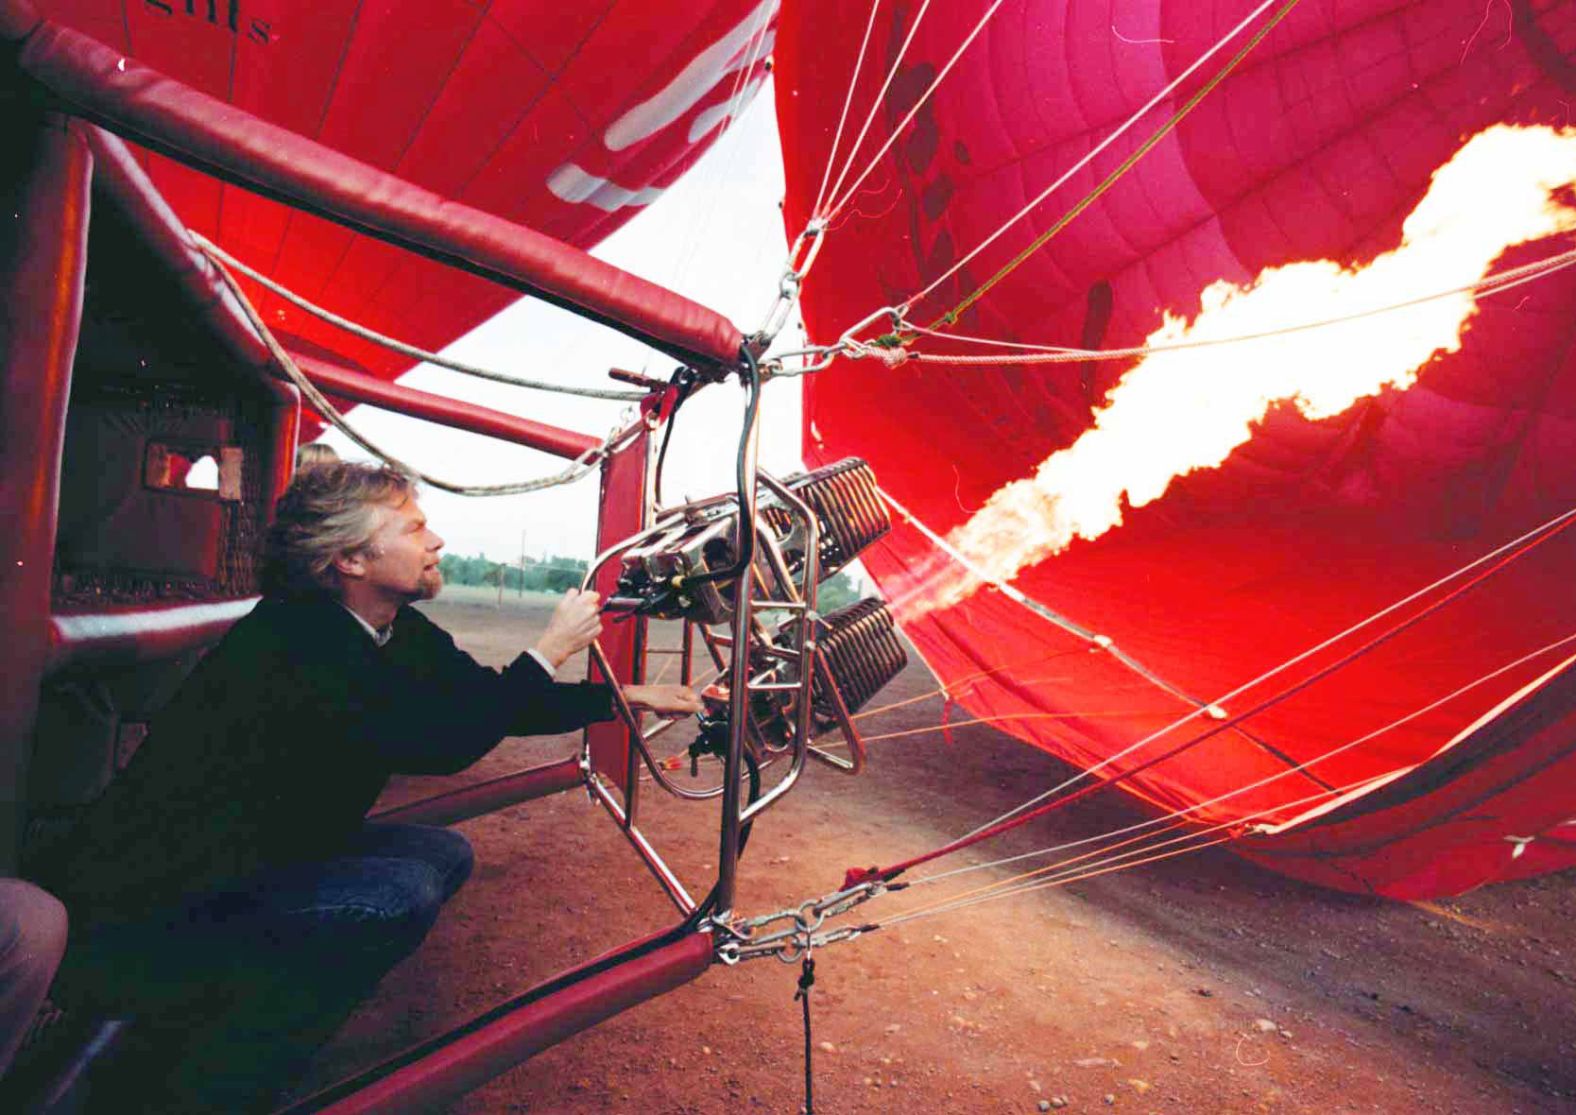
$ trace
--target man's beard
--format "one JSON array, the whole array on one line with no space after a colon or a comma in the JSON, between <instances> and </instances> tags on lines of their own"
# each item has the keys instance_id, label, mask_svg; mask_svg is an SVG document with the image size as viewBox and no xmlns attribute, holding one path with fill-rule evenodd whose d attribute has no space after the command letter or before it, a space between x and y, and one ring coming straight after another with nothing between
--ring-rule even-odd
<instances>
[{"instance_id":1,"label":"man's beard","mask_svg":"<svg viewBox=\"0 0 1576 1115\"><path fill-rule=\"evenodd\" d=\"M436 598L442 590L443 582L441 571L436 568L432 568L423 572L418 584L418 599L429 600Z\"/></svg>"}]
</instances>

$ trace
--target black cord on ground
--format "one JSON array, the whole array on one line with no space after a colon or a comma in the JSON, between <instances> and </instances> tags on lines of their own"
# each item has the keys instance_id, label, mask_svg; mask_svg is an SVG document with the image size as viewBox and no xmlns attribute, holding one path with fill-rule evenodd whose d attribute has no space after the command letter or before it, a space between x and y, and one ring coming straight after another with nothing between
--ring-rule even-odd
<instances>
[{"instance_id":1,"label":"black cord on ground","mask_svg":"<svg viewBox=\"0 0 1576 1115\"><path fill-rule=\"evenodd\" d=\"M811 956L807 955L803 958L801 974L797 983L798 989L794 998L802 1003L804 1034L805 1096L804 1115L814 1115L813 1101L812 1038L810 1000L810 992L814 982L815 962Z\"/></svg>"}]
</instances>

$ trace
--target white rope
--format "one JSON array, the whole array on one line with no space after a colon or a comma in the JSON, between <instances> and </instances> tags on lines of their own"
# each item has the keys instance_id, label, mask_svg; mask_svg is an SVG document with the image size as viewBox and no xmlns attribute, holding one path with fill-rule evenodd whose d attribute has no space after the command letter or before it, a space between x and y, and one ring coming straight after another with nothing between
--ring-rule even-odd
<instances>
[{"instance_id":1,"label":"white rope","mask_svg":"<svg viewBox=\"0 0 1576 1115\"><path fill-rule=\"evenodd\" d=\"M1442 707L1476 688L1499 678L1538 658L1563 648L1576 641L1576 633L1543 646L1508 663L1393 721L1295 766L1210 799L1119 829L1093 836L987 862L965 866L911 880L910 886L934 883L956 876L1062 852L1140 832L1168 822L1181 822L1184 818L1303 771L1356 748Z\"/></svg>"},{"instance_id":2,"label":"white rope","mask_svg":"<svg viewBox=\"0 0 1576 1115\"><path fill-rule=\"evenodd\" d=\"M1023 355L977 356L917 352L901 347L890 347L848 338L814 353L824 358L806 368L774 368L773 377L797 377L823 370L832 355L843 355L850 359L874 358L892 368L909 362L961 366L983 366L1057 364L1138 359L1165 352L1246 343L1327 327L1410 308L1429 302L1472 292L1484 296L1502 293L1576 265L1576 248L1531 263L1495 273L1473 283L1342 316L1285 326L1274 330L1229 337L1165 343L1117 349L1087 349L1017 343L926 329L906 321L897 322L894 328L936 338L1020 350Z\"/></svg>"},{"instance_id":3,"label":"white rope","mask_svg":"<svg viewBox=\"0 0 1576 1115\"><path fill-rule=\"evenodd\" d=\"M962 909L987 901L1080 880L1235 840L1256 828L1250 823L1287 810L1337 798L1386 784L1415 768L1417 764L1404 764L1377 775L1369 776L1233 819L1191 831L1164 841L1151 841L1132 849L1089 862L1083 862L1102 853L1093 852L991 885L964 896L892 918L881 923L883 928L918 918ZM1539 655L1576 640L1576 636L1568 636L1534 652L1354 742L1351 747L1433 709L1478 684L1523 664ZM1193 841L1197 843L1162 855L1153 855L1160 849ZM930 882L974 868L967 868L915 881ZM1196 841L1224 830L1229 835L1215 840ZM1090 840L1106 839L1143 826L1136 826ZM1018 856L997 862L1004 863L1028 857ZM1063 845L1070 848L1089 840Z\"/></svg>"},{"instance_id":4,"label":"white rope","mask_svg":"<svg viewBox=\"0 0 1576 1115\"><path fill-rule=\"evenodd\" d=\"M311 302L237 259L194 230L188 229L188 234L203 252L226 267L241 273L298 308L356 336L409 357L472 376L523 388L604 400L631 402L646 398L644 392L562 385L517 377L468 364L431 352L384 335Z\"/></svg>"},{"instance_id":5,"label":"white rope","mask_svg":"<svg viewBox=\"0 0 1576 1115\"><path fill-rule=\"evenodd\" d=\"M1238 838L1231 830L1240 828L1246 833L1246 823L1272 811L1266 811L1235 821L1222 823L1189 832L1167 841L1150 844L1075 867L1071 866L1047 877L1038 877L1057 870L1056 866L1034 873L1021 881L1005 881L997 887L885 919L878 924L884 929L925 917L952 912L995 900L1062 885L1121 869L1200 850ZM1277 809L1313 804L1334 794L1350 793L1380 779L1361 780L1279 805ZM1191 841L1193 845L1161 856L1151 854L1162 848ZM1226 836L1213 840L1200 839L1222 831L1228 832Z\"/></svg>"},{"instance_id":6,"label":"white rope","mask_svg":"<svg viewBox=\"0 0 1576 1115\"><path fill-rule=\"evenodd\" d=\"M837 196L859 150L891 84L895 79L915 35L929 8L930 0L923 0L918 13L895 57L883 83L872 102L864 123L850 150L846 161L831 191L832 196ZM820 218L822 214L812 213L812 217Z\"/></svg>"},{"instance_id":7,"label":"white rope","mask_svg":"<svg viewBox=\"0 0 1576 1115\"><path fill-rule=\"evenodd\" d=\"M1149 684L1203 712L1209 712L1209 704L1191 696L1124 651L1110 638L1088 629L1064 616L1012 585L990 575L916 517L903 505L878 485L876 494L939 549L980 581L991 585L1009 599L1096 649L1102 650Z\"/></svg>"},{"instance_id":8,"label":"white rope","mask_svg":"<svg viewBox=\"0 0 1576 1115\"><path fill-rule=\"evenodd\" d=\"M1166 99L1184 82L1279 0L1265 0L1235 27L1201 55L1176 78L1165 86L1115 130L981 243L923 290L906 300L903 306L905 312L940 286L975 258L991 244L1096 158L1108 147L1133 127L1156 106Z\"/></svg>"},{"instance_id":9,"label":"white rope","mask_svg":"<svg viewBox=\"0 0 1576 1115\"><path fill-rule=\"evenodd\" d=\"M573 482L592 472L600 461L641 430L639 422L614 429L600 444L587 450L557 474L529 481L496 485L465 485L443 480L415 469L378 446L348 423L343 415L300 369L267 326L234 277L219 261L220 253L200 237L196 244L214 266L278 366L320 415L362 449L430 487L455 494L471 496L497 496L523 494Z\"/></svg>"},{"instance_id":10,"label":"white rope","mask_svg":"<svg viewBox=\"0 0 1576 1115\"><path fill-rule=\"evenodd\" d=\"M859 355L872 355L892 365L909 360L955 365L1015 365L1101 361L1141 358L1164 352L1211 347L1278 338L1304 331L1334 326L1469 293L1487 295L1505 292L1576 264L1576 248L1538 261L1484 277L1474 283L1336 317L1297 324L1266 331L1230 337L1173 342L1119 349L1091 350L1045 346L1024 355L977 356L915 352L903 357L888 357L894 350L870 345ZM987 344L1006 345L1011 343L934 331L903 322L900 328L928 336Z\"/></svg>"},{"instance_id":11,"label":"white rope","mask_svg":"<svg viewBox=\"0 0 1576 1115\"><path fill-rule=\"evenodd\" d=\"M1576 517L1576 507L1572 507L1534 528L1424 587L1415 591L1222 695L1206 705L1190 712L1026 802L964 834L963 839L1010 819L1094 775L1145 746L1208 713L1209 708L1224 707L1235 698L1386 617L1400 610L1536 537L1553 531Z\"/></svg>"},{"instance_id":12,"label":"white rope","mask_svg":"<svg viewBox=\"0 0 1576 1115\"><path fill-rule=\"evenodd\" d=\"M924 105L1001 6L1004 0L995 0L931 83L900 122L896 126L887 140L875 154L865 169L824 217L829 223L856 196L860 185L875 169L884 155L898 139L903 131ZM857 151L857 145L850 153L850 160ZM917 31L918 18L914 24ZM886 93L883 86L882 97ZM878 96L877 105L881 102Z\"/></svg>"},{"instance_id":13,"label":"white rope","mask_svg":"<svg viewBox=\"0 0 1576 1115\"><path fill-rule=\"evenodd\" d=\"M873 0L864 34L854 68L847 87L845 98L832 144L828 154L822 180L814 202L809 212L812 217L820 213L843 134L845 125L872 34L874 22L880 6L880 0Z\"/></svg>"}]
</instances>

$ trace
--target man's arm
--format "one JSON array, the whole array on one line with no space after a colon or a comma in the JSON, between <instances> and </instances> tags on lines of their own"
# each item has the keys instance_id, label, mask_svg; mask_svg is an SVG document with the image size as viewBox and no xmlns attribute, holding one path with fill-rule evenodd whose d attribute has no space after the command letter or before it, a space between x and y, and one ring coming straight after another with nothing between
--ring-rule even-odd
<instances>
[{"instance_id":1,"label":"man's arm","mask_svg":"<svg viewBox=\"0 0 1576 1115\"><path fill-rule=\"evenodd\" d=\"M455 645L451 637L425 617L415 612L402 616L387 651L395 667L395 684L367 712L371 736L392 770L403 773L452 774L476 761L506 736L560 733L613 717L612 687L591 682L557 683L535 653L523 653L501 673L481 665ZM593 641L600 629L595 593L570 593L561 601L534 651L556 667ZM625 691L634 706L669 716L700 710L699 696L681 686L631 686Z\"/></svg>"},{"instance_id":2,"label":"man's arm","mask_svg":"<svg viewBox=\"0 0 1576 1115\"><path fill-rule=\"evenodd\" d=\"M576 653L590 645L602 631L598 594L589 591L569 590L557 606L546 630L531 652L550 672L554 672ZM663 716L676 717L701 712L702 705L698 695L689 687L678 685L628 685L621 689L626 700L636 711L649 711Z\"/></svg>"}]
</instances>

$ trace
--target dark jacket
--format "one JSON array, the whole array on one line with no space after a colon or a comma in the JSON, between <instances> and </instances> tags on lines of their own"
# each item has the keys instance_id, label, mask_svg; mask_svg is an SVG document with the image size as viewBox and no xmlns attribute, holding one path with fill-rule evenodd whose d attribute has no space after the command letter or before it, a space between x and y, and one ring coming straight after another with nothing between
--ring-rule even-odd
<instances>
[{"instance_id":1,"label":"dark jacket","mask_svg":"<svg viewBox=\"0 0 1576 1115\"><path fill-rule=\"evenodd\" d=\"M266 598L206 656L153 725L133 760L36 874L67 903L74 920L128 919L274 864L330 857L354 833L393 773L438 774L461 771L509 735L546 734L571 730L613 715L607 685L557 683L533 657L524 653L502 672L481 666L426 616L408 607L400 609L387 645L379 647L352 615L329 597Z\"/></svg>"}]
</instances>

